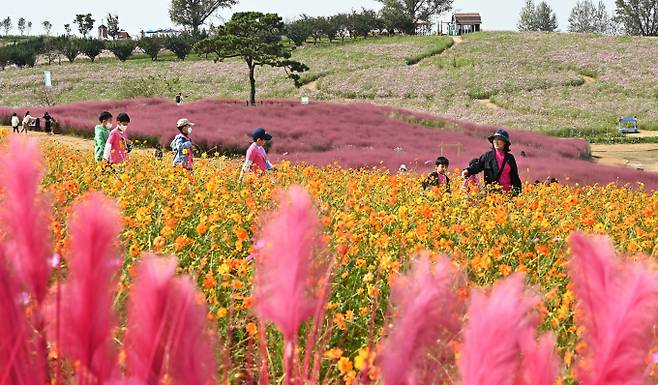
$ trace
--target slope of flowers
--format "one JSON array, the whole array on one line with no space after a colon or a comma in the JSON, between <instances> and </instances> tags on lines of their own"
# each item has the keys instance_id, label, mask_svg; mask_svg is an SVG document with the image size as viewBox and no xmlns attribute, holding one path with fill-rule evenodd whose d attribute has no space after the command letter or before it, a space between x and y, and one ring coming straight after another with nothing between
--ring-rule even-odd
<instances>
[{"instance_id":1,"label":"slope of flowers","mask_svg":"<svg viewBox=\"0 0 658 385\"><path fill-rule=\"evenodd\" d=\"M537 285L547 293L540 309L544 326L555 331L567 366L571 365L578 332L573 321L574 298L566 279L566 238L574 229L609 235L621 251L656 256L658 252L658 192L649 193L615 186L526 186L523 195L516 197L469 195L456 188L452 195L421 191L419 175L395 176L376 170L348 170L332 166L321 168L280 163L274 185L270 178L249 178L240 184L238 180L239 163L221 158L200 160L193 177L170 167L169 159L159 163L146 156L134 156L119 174L104 173L92 160L90 154L63 147L47 146L43 151L49 166L43 189L50 194L55 204L53 227L57 250L66 255L69 244L65 220L74 199L87 191L101 191L118 200L126 225L121 237L127 249L119 297L123 297L140 253L147 250L178 256L180 270L195 276L209 303L211 314L223 332L256 333L257 328L250 316L252 271L250 258L259 213L272 207L275 189L295 184L305 187L316 200L330 250L335 257L335 278L333 294L327 307L334 328L326 342L337 359L354 360L368 343L369 315L376 302L381 309L377 317L378 324L386 306L385 301L376 301L378 293L386 294L398 271L408 265L408 257L421 248L453 256L453 260L466 271L470 286L488 285L515 272L525 272L530 283ZM237 353L246 348L235 341Z\"/></svg>"},{"instance_id":2,"label":"slope of flowers","mask_svg":"<svg viewBox=\"0 0 658 385\"><path fill-rule=\"evenodd\" d=\"M490 146L486 139L496 128L368 104L341 104L321 103L304 106L292 101L271 101L261 106L248 108L238 101L201 100L176 107L169 101L157 99L91 102L50 107L49 113L59 120L65 132L91 137L100 111L128 112L132 119L129 134L133 139L142 139L167 145L176 133L175 122L183 116L197 123L193 136L194 142L211 151L229 155L242 154L251 141L249 135L254 127L265 127L275 136L271 150L274 161L288 160L322 166L338 162L341 166L355 168L379 166L396 171L401 163L420 172L426 172L433 167L434 159L441 154L449 158L453 167L462 168L467 166L469 161L487 151ZM516 155L522 180L531 181L552 176L563 182L587 184L616 182L627 183L643 182L649 188L658 188L658 175L617 167L599 166L582 159L588 157L589 147L585 141L560 139L520 130L512 130L513 151ZM0 116L9 116L12 110L0 107ZM44 109L32 109L32 114L42 114ZM13 110L21 114L25 111Z\"/></svg>"}]
</instances>

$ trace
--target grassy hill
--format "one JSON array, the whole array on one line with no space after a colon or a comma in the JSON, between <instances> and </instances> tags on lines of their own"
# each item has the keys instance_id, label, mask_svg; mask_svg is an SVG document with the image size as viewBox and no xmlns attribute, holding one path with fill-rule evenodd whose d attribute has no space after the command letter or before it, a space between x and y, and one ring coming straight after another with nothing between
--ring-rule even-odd
<instances>
[{"instance_id":1,"label":"grassy hill","mask_svg":"<svg viewBox=\"0 0 658 385\"><path fill-rule=\"evenodd\" d=\"M649 38L617 37L571 34L491 32L470 35L442 53L425 59L414 65L406 65L407 58L430 53L447 43L444 37L389 37L304 47L296 50L294 56L312 69L305 77L308 81L316 80L317 90L296 89L281 71L268 68L258 69L258 98L295 98L306 94L315 99L341 101L365 101L448 115L476 122L544 132L561 136L577 136L599 141L614 133L615 117L619 115L638 115L642 128L658 130L658 40ZM0 106L25 106L43 104L42 70L52 70L55 83L52 97L58 103L102 99L119 99L141 96L172 96L180 90L191 99L213 97L246 99L248 92L246 65L238 61L215 63L209 60L174 61L165 56L164 60L153 63L142 58L121 63L113 59L105 59L93 64L83 60L72 64L42 66L32 69L0 71Z\"/></svg>"}]
</instances>

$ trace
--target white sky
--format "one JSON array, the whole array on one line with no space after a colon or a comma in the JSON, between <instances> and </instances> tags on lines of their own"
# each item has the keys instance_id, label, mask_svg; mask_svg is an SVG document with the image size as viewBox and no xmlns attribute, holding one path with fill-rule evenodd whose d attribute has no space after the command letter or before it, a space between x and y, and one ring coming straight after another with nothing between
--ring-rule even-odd
<instances>
[{"instance_id":1,"label":"white sky","mask_svg":"<svg viewBox=\"0 0 658 385\"><path fill-rule=\"evenodd\" d=\"M73 31L77 32L72 21L77 13L92 13L97 27L108 12L119 15L120 27L134 35L141 30L173 26L169 19L168 11L170 0L112 0L108 1L70 0L0 0L0 19L11 16L14 26L13 33L18 34L16 25L19 18L24 17L33 23L32 34L42 33L41 21L48 20L54 25L53 33L64 33L63 24L71 23ZM221 15L228 19L233 11L251 11L276 12L286 19L294 18L303 13L314 16L334 14L364 7L378 10L382 5L377 1L371 0L242 0L233 9L220 11ZM520 9L525 0L454 0L453 6L455 10L480 12L483 19L483 30L515 30ZM566 30L569 13L578 0L546 0L558 14L560 30ZM615 9L614 0L604 0L609 12Z\"/></svg>"}]
</instances>

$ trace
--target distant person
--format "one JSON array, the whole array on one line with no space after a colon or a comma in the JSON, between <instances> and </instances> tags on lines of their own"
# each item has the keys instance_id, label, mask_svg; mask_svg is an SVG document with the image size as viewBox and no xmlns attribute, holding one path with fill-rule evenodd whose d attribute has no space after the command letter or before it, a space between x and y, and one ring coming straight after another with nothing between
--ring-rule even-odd
<instances>
[{"instance_id":1,"label":"distant person","mask_svg":"<svg viewBox=\"0 0 658 385\"><path fill-rule=\"evenodd\" d=\"M171 147L174 154L173 167L181 167L191 172L193 171L193 150L192 152L193 143L191 139L194 123L191 123L187 118L182 118L177 121L177 128L179 132L171 143Z\"/></svg>"},{"instance_id":2,"label":"distant person","mask_svg":"<svg viewBox=\"0 0 658 385\"><path fill-rule=\"evenodd\" d=\"M514 157L510 152L511 143L508 132L502 129L497 131L487 139L492 145L492 150L473 160L467 169L463 170L462 175L465 179L484 171L484 181L487 186L497 185L501 186L503 191L516 194L521 192L522 188L522 184L518 172L517 164Z\"/></svg>"},{"instance_id":3,"label":"distant person","mask_svg":"<svg viewBox=\"0 0 658 385\"><path fill-rule=\"evenodd\" d=\"M156 143L154 155L155 159L161 161L163 158L163 154L162 145Z\"/></svg>"},{"instance_id":4,"label":"distant person","mask_svg":"<svg viewBox=\"0 0 658 385\"><path fill-rule=\"evenodd\" d=\"M436 169L422 182L422 186L425 190L431 187L436 187L443 186L447 192L450 192L450 179L446 174L448 170L449 165L449 161L445 156L441 156L436 159L435 165Z\"/></svg>"},{"instance_id":5,"label":"distant person","mask_svg":"<svg viewBox=\"0 0 658 385\"><path fill-rule=\"evenodd\" d=\"M94 138L95 142L95 159L98 163L103 160L103 155L105 148L112 126L113 117L111 113L107 111L103 111L99 116L99 124L94 127L95 134Z\"/></svg>"},{"instance_id":6,"label":"distant person","mask_svg":"<svg viewBox=\"0 0 658 385\"><path fill-rule=\"evenodd\" d=\"M53 134L52 125L55 121L55 119L47 112L43 115L44 125L44 130L46 134L51 135Z\"/></svg>"},{"instance_id":7,"label":"distant person","mask_svg":"<svg viewBox=\"0 0 658 385\"><path fill-rule=\"evenodd\" d=\"M132 146L129 140L126 132L130 121L128 114L124 113L120 113L117 117L117 126L110 133L104 149L103 159L104 159L113 165L124 163L128 159L128 155L132 148Z\"/></svg>"},{"instance_id":8,"label":"distant person","mask_svg":"<svg viewBox=\"0 0 658 385\"><path fill-rule=\"evenodd\" d=\"M13 132L14 133L18 133L20 132L19 127L21 122L17 115L17 113L13 113L11 119L11 124Z\"/></svg>"},{"instance_id":9,"label":"distant person","mask_svg":"<svg viewBox=\"0 0 658 385\"><path fill-rule=\"evenodd\" d=\"M264 128L257 128L252 133L252 138L253 142L247 150L246 152L245 161L242 167L240 177L242 179L243 174L247 172L254 172L258 174L262 174L268 171L274 170L274 168L269 160L268 156L263 146L269 141L272 140L272 135L267 132Z\"/></svg>"},{"instance_id":10,"label":"distant person","mask_svg":"<svg viewBox=\"0 0 658 385\"><path fill-rule=\"evenodd\" d=\"M22 130L23 133L27 133L32 122L35 121L35 118L31 116L29 111L27 111L23 118L22 125L23 125Z\"/></svg>"},{"instance_id":11,"label":"distant person","mask_svg":"<svg viewBox=\"0 0 658 385\"><path fill-rule=\"evenodd\" d=\"M408 171L408 169L406 165L405 164L401 164L398 170L398 173L401 174L406 174Z\"/></svg>"},{"instance_id":12,"label":"distant person","mask_svg":"<svg viewBox=\"0 0 658 385\"><path fill-rule=\"evenodd\" d=\"M183 101L183 98L182 93L178 93L180 94L176 95L175 99L177 106L178 106L182 105Z\"/></svg>"}]
</instances>

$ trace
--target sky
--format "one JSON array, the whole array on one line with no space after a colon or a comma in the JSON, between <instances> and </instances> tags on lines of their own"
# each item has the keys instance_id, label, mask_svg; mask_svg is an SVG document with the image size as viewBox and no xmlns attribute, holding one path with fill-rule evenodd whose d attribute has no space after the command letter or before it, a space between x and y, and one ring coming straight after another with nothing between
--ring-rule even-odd
<instances>
[{"instance_id":1,"label":"sky","mask_svg":"<svg viewBox=\"0 0 658 385\"><path fill-rule=\"evenodd\" d=\"M119 26L135 36L140 30L170 27L176 27L170 22L168 12L170 0L117 0L105 1L73 0L1 0L3 4L0 8L0 19L10 16L14 25L13 33L18 34L16 23L21 16L33 22L32 34L39 34L43 32L41 24L46 19L54 25L53 33L60 34L64 32L63 24L72 23L76 13L91 13L97 21L96 26L100 25L101 18L105 18L108 12L119 15ZM381 3L375 0L240 0L239 4L231 9L224 9L219 12L220 16L228 19L234 11L249 11L276 12L285 19L292 19L303 13L314 16L325 16L364 7L377 10L381 8ZM468 12L480 12L483 19L483 30L515 30L520 10L525 0L454 0L453 5L454 10ZM569 13L578 0L547 0L558 16L559 29L563 31L567 29ZM614 0L603 0L610 13L614 10ZM77 29L72 24L73 32ZM219 24L215 18L214 24Z\"/></svg>"}]
</instances>

